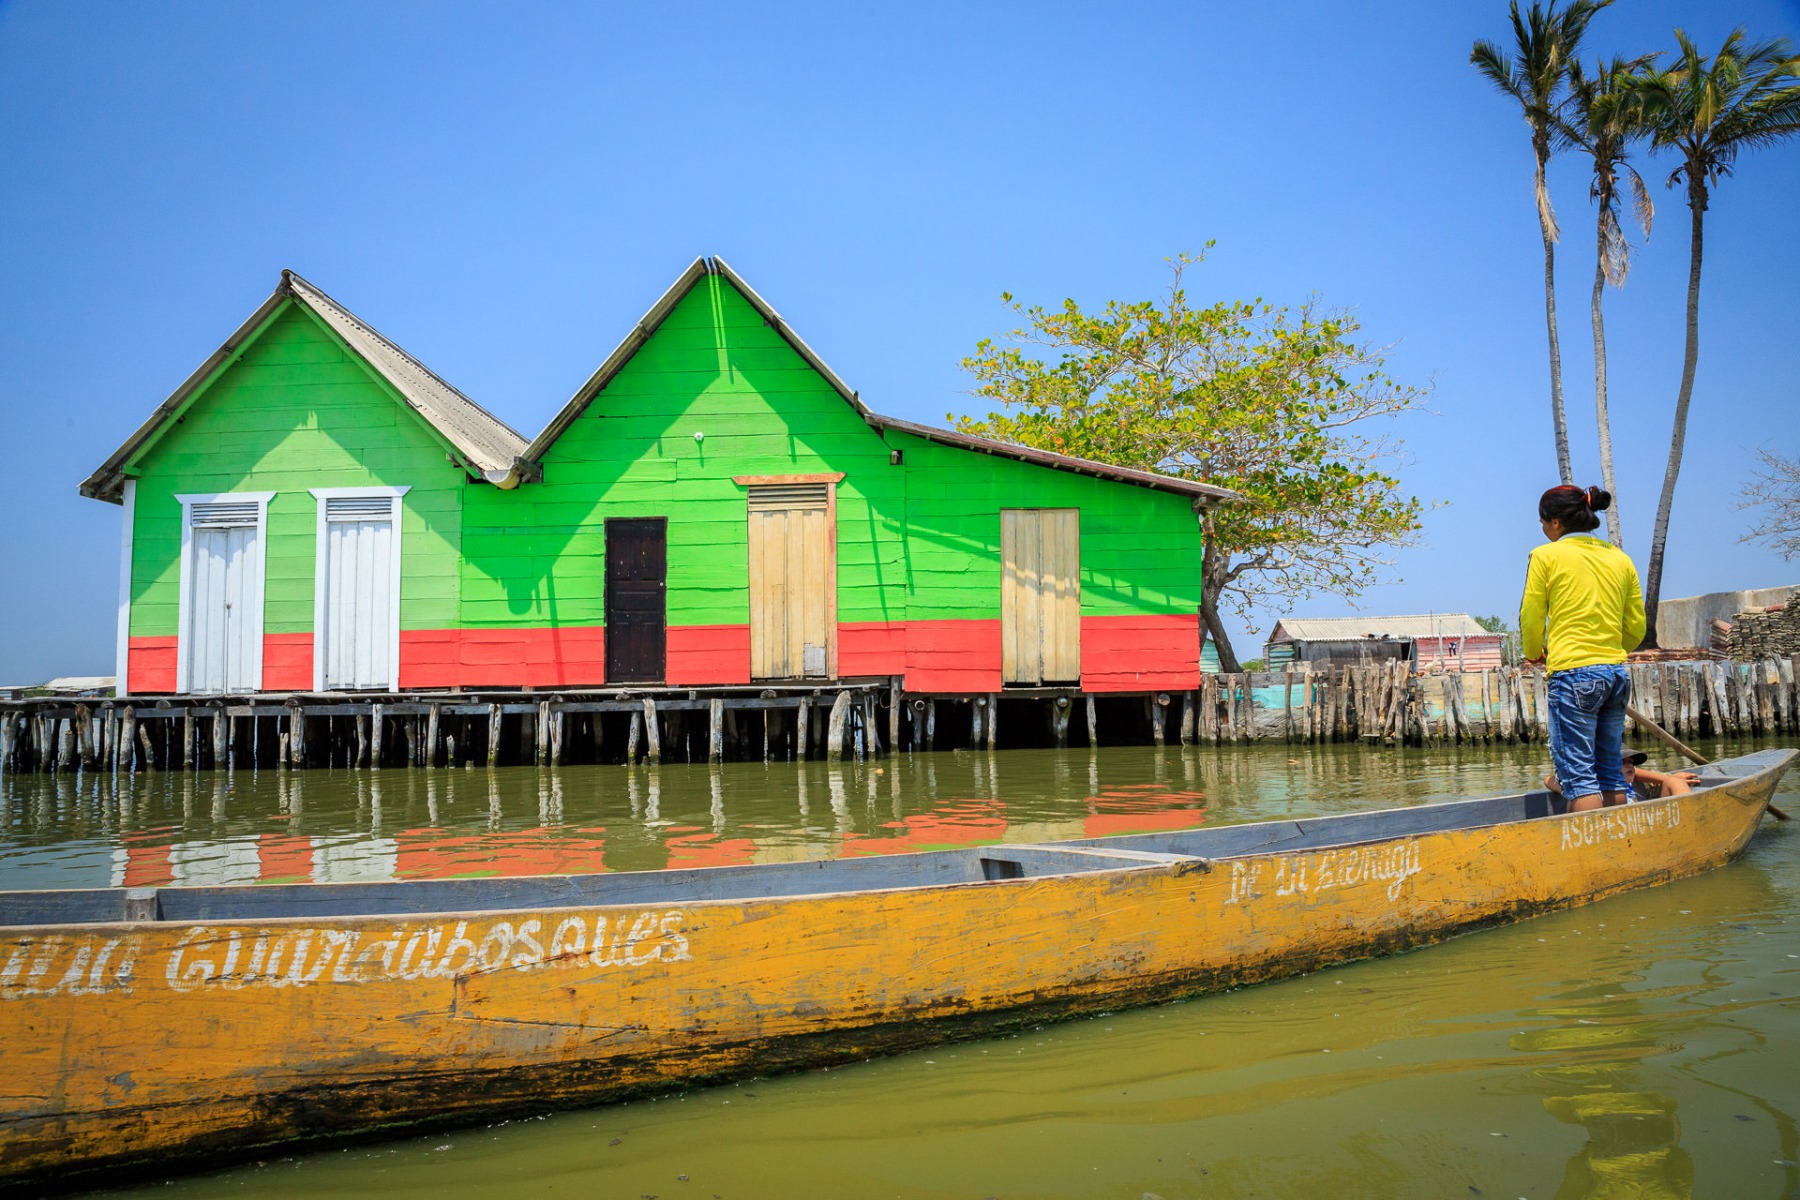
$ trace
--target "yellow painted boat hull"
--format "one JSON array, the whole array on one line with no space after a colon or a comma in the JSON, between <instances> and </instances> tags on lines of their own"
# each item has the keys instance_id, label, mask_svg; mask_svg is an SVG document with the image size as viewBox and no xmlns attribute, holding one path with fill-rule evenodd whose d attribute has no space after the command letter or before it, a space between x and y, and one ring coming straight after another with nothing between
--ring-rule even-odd
<instances>
[{"instance_id":1,"label":"yellow painted boat hull","mask_svg":"<svg viewBox=\"0 0 1800 1200\"><path fill-rule=\"evenodd\" d=\"M1745 847L1794 751L1771 751L1724 763L1715 785L1691 795L1578 815L1525 817L1542 795L1469 802L1522 816L1468 827L1430 828L1490 813L1456 805L1039 847L1003 846L914 856L925 883L791 894L672 902L647 890L641 903L518 906L402 915L323 915L359 885L317 891L316 916L20 925L0 928L0 1184L240 1157L259 1147L583 1104L727 1077L847 1060L1050 1016L1133 1004L1291 974L1434 941L1474 926L1517 919L1712 869ZM1214 857L1171 849L1204 833L1220 846L1262 837L1263 851Z\"/></svg>"}]
</instances>

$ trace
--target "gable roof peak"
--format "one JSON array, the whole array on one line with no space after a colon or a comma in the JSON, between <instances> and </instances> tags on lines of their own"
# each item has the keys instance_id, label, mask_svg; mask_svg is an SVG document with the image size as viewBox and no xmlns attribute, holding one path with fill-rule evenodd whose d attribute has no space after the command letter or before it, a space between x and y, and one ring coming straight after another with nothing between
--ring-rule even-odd
<instances>
[{"instance_id":1,"label":"gable roof peak","mask_svg":"<svg viewBox=\"0 0 1800 1200\"><path fill-rule=\"evenodd\" d=\"M388 383L413 411L459 452L465 468L502 487L516 482L516 462L525 445L525 439L293 270L284 268L273 292L206 361L201 364L79 488L82 495L119 503L128 464L144 449L151 445L206 387L264 329L272 317L288 302L304 305Z\"/></svg>"}]
</instances>

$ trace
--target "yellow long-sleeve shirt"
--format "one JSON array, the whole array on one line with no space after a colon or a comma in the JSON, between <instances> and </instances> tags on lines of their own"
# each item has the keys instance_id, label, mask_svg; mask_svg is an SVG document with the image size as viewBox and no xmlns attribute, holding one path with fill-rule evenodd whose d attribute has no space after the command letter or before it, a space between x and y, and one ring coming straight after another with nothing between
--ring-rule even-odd
<instances>
[{"instance_id":1,"label":"yellow long-sleeve shirt","mask_svg":"<svg viewBox=\"0 0 1800 1200\"><path fill-rule=\"evenodd\" d=\"M1646 631L1646 620L1638 573L1629 556L1609 543L1592 536L1568 533L1556 541L1539 546L1532 551L1519 619L1525 659L1538 659L1548 647L1547 670L1552 673L1581 666L1624 663L1628 652L1640 643Z\"/></svg>"}]
</instances>

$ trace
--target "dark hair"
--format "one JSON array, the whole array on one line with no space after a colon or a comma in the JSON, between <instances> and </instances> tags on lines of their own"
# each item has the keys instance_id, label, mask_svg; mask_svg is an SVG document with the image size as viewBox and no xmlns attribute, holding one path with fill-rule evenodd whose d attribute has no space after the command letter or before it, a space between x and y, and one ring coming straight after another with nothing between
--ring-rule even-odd
<instances>
[{"instance_id":1,"label":"dark hair","mask_svg":"<svg viewBox=\"0 0 1800 1200\"><path fill-rule=\"evenodd\" d=\"M1598 528L1600 521L1595 514L1609 508L1612 502L1612 495L1603 489L1592 487L1584 489L1569 485L1559 485L1544 492L1540 498L1538 509L1541 521L1558 520L1569 532L1588 532Z\"/></svg>"}]
</instances>

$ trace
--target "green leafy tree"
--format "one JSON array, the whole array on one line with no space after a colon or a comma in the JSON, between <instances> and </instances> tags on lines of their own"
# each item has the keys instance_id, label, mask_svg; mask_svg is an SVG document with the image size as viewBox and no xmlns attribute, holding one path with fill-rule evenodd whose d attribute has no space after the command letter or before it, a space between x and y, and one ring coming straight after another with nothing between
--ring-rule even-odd
<instances>
[{"instance_id":1,"label":"green leafy tree","mask_svg":"<svg viewBox=\"0 0 1800 1200\"><path fill-rule=\"evenodd\" d=\"M1565 86L1587 27L1594 15L1612 0L1575 0L1560 11L1554 0L1546 6L1534 1L1524 14L1515 0L1509 6L1515 51L1510 57L1498 44L1485 40L1475 42L1469 60L1497 89L1517 103L1530 132L1535 164L1534 193L1543 245L1546 311L1550 364L1553 429L1560 479L1565 485L1574 483L1563 397L1560 350L1554 288L1555 246L1560 237L1546 182L1546 166L1552 152Z\"/></svg>"},{"instance_id":2,"label":"green leafy tree","mask_svg":"<svg viewBox=\"0 0 1800 1200\"><path fill-rule=\"evenodd\" d=\"M1648 648L1656 645L1656 619L1672 501L1684 453L1685 431L1699 349L1699 304L1705 215L1713 186L1732 171L1742 151L1764 148L1800 132L1800 59L1785 38L1749 43L1742 27L1734 31L1709 60L1681 30L1675 30L1678 49L1670 66L1639 71L1628 80L1632 101L1654 130L1652 147L1674 151L1682 160L1669 177L1668 183L1684 182L1691 214L1690 261L1686 316L1686 343L1667 466L1653 531L1651 552L1645 579Z\"/></svg>"},{"instance_id":3,"label":"green leafy tree","mask_svg":"<svg viewBox=\"0 0 1800 1200\"><path fill-rule=\"evenodd\" d=\"M1654 55L1631 60L1617 58L1599 64L1591 77L1577 60L1570 65L1566 114L1558 122L1559 142L1588 152L1594 164L1589 194L1597 206L1596 265L1590 303L1595 362L1595 403L1602 483L1616 498L1606 513L1608 536L1614 545L1623 545L1622 520L1615 477L1608 398L1606 344L1602 305L1605 286L1622 287L1629 271L1631 246L1620 217L1620 184L1628 183L1633 199L1634 215L1647 240L1655 209L1641 174L1628 162L1629 147L1651 135L1639 106L1632 102L1627 76L1653 63Z\"/></svg>"},{"instance_id":4,"label":"green leafy tree","mask_svg":"<svg viewBox=\"0 0 1800 1200\"><path fill-rule=\"evenodd\" d=\"M1401 453L1380 420L1419 406L1428 391L1398 384L1384 373L1381 351L1353 340L1360 326L1347 314L1276 308L1257 301L1190 305L1182 277L1198 256L1172 259L1173 278L1162 302L1109 302L1097 313L1084 312L1072 299L1053 310L1005 299L1024 322L999 340L985 339L962 365L979 380L974 394L1003 408L981 419L955 419L965 432L1235 489L1244 499L1203 511L1202 618L1227 672L1241 669L1219 616L1219 603L1228 596L1241 613L1263 599L1300 597L1320 592L1357 596L1391 565L1384 552L1416 541L1421 506L1386 469Z\"/></svg>"}]
</instances>

